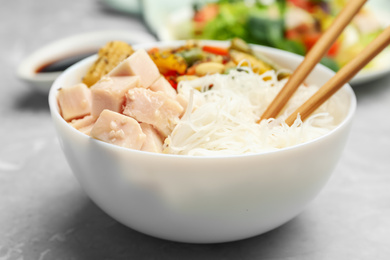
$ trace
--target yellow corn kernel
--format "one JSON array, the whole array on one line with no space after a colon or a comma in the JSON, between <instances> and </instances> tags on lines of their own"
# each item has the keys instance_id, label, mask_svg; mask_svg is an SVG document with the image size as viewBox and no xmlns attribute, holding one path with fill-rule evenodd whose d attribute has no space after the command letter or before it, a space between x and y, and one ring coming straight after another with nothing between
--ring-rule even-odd
<instances>
[{"instance_id":1,"label":"yellow corn kernel","mask_svg":"<svg viewBox=\"0 0 390 260\"><path fill-rule=\"evenodd\" d=\"M115 67L122 61L128 57L134 52L131 46L125 42L119 41L110 41L103 47L99 50L98 54L98 58L95 62L89 69L87 73L84 77L82 82L89 87L94 84Z\"/></svg>"}]
</instances>

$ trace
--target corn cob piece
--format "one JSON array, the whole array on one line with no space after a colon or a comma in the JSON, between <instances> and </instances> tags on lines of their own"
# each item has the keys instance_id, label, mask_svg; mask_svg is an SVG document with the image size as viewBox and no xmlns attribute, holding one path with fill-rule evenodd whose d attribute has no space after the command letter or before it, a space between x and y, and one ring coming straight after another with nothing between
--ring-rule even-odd
<instances>
[{"instance_id":1,"label":"corn cob piece","mask_svg":"<svg viewBox=\"0 0 390 260\"><path fill-rule=\"evenodd\" d=\"M103 47L99 50L98 54L98 58L95 62L89 69L87 73L84 77L82 81L85 84L90 87L97 82L100 78L108 73L122 61L128 57L134 52L131 46L125 42L119 41L110 41Z\"/></svg>"}]
</instances>

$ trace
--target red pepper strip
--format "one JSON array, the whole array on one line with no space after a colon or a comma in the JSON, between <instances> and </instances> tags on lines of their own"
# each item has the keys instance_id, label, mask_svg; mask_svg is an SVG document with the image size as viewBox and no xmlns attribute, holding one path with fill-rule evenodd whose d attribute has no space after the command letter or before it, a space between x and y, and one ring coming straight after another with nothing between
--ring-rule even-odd
<instances>
[{"instance_id":1,"label":"red pepper strip","mask_svg":"<svg viewBox=\"0 0 390 260\"><path fill-rule=\"evenodd\" d=\"M176 81L172 78L169 77L165 79L167 79L167 80L174 89L177 89L177 85L178 85Z\"/></svg>"},{"instance_id":2,"label":"red pepper strip","mask_svg":"<svg viewBox=\"0 0 390 260\"><path fill-rule=\"evenodd\" d=\"M163 75L166 79L171 85L174 89L177 89L177 84L176 79L178 75L176 71L170 70L172 71L169 71L163 74Z\"/></svg>"},{"instance_id":3,"label":"red pepper strip","mask_svg":"<svg viewBox=\"0 0 390 260\"><path fill-rule=\"evenodd\" d=\"M211 46L206 45L202 47L202 50L206 52L212 53L218 55L227 56L229 53L228 48L226 48Z\"/></svg>"}]
</instances>

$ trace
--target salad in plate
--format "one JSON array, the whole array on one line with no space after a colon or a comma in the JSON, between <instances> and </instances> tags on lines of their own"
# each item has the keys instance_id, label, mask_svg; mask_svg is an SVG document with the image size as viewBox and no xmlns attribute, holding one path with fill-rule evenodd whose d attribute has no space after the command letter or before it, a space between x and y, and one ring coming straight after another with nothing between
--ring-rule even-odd
<instances>
[{"instance_id":1,"label":"salad in plate","mask_svg":"<svg viewBox=\"0 0 390 260\"><path fill-rule=\"evenodd\" d=\"M288 51L302 55L306 54L330 25L348 0L253 0L249 1L235 0L220 0L211 2L198 2L194 4L191 18L186 22L179 24L179 28L175 28L175 36L179 39L205 39L226 40L238 37L249 43L260 44ZM350 24L331 47L321 62L326 66L336 71L354 57L383 30L383 26L369 8L363 7ZM382 66L383 60L380 55L369 64L364 70L375 69ZM387 56L390 50L386 49Z\"/></svg>"}]
</instances>

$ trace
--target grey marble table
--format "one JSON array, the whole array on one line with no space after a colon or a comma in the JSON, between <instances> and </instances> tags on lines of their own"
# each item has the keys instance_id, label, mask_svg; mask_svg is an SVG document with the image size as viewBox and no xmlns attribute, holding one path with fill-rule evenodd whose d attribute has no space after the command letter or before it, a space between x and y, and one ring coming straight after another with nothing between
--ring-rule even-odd
<instances>
[{"instance_id":1,"label":"grey marble table","mask_svg":"<svg viewBox=\"0 0 390 260\"><path fill-rule=\"evenodd\" d=\"M122 29L148 31L139 17L120 14L107 10L93 0L75 1L45 0L16 0L1 2L0 17L0 81L0 259L26 260L31 259L45 260L52 259L276 259L282 260L363 259L390 260L390 75L370 83L354 87L358 100L358 107L351 134L344 153L330 182L319 196L296 218L271 232L246 240L228 243L207 245L184 244L161 240L137 232L118 223L97 207L85 194L74 178L61 150L50 117L46 96L35 92L30 86L16 78L15 70L19 62L27 55L42 45L69 35L103 29Z\"/></svg>"}]
</instances>

